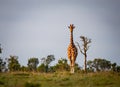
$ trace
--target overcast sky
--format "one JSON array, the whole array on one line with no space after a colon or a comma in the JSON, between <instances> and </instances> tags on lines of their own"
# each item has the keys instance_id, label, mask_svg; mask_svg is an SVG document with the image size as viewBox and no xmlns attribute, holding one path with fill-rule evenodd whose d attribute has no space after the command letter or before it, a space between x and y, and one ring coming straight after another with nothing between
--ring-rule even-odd
<instances>
[{"instance_id":1,"label":"overcast sky","mask_svg":"<svg viewBox=\"0 0 120 87\"><path fill-rule=\"evenodd\" d=\"M58 59L63 58L67 58L67 49L70 39L69 35L70 33L68 27L71 23L75 25L74 34L74 42L78 41L81 44L79 36L83 35L87 37L92 39L92 43L90 44L90 48L88 51L88 60L92 60L95 58L104 58L113 62L116 62L119 66L120 64L120 34L120 0L0 0L0 43L2 44L3 52L1 55L4 58L9 57L9 55L15 55L19 57L19 62L23 65L27 65L27 62L28 58L35 57L39 58L45 57L50 54L53 54L56 59L55 64ZM83 66L84 60L84 59L83 55L79 52L76 62L81 66Z\"/></svg>"}]
</instances>

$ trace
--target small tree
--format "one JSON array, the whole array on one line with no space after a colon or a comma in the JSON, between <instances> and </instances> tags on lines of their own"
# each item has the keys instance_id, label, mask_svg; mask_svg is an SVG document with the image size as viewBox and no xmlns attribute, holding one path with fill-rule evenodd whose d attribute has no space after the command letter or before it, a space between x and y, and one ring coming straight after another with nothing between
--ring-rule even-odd
<instances>
[{"instance_id":1,"label":"small tree","mask_svg":"<svg viewBox=\"0 0 120 87\"><path fill-rule=\"evenodd\" d=\"M55 60L55 59L54 55L48 55L46 59L44 56L41 60L41 62L45 64L45 65L49 65L51 62Z\"/></svg>"},{"instance_id":2,"label":"small tree","mask_svg":"<svg viewBox=\"0 0 120 87\"><path fill-rule=\"evenodd\" d=\"M38 58L30 58L28 61L28 67L30 71L36 71L37 70L37 66L39 63L39 62Z\"/></svg>"},{"instance_id":3,"label":"small tree","mask_svg":"<svg viewBox=\"0 0 120 87\"><path fill-rule=\"evenodd\" d=\"M1 72L6 69L6 61L5 63L1 57L0 58L0 72ZM1 45L0 43L0 54L2 54L2 50Z\"/></svg>"},{"instance_id":4,"label":"small tree","mask_svg":"<svg viewBox=\"0 0 120 87\"><path fill-rule=\"evenodd\" d=\"M120 72L120 66L117 65L117 63L113 63L112 65L111 63L111 70L115 72Z\"/></svg>"},{"instance_id":5,"label":"small tree","mask_svg":"<svg viewBox=\"0 0 120 87\"><path fill-rule=\"evenodd\" d=\"M89 72L93 72L94 71L93 66L93 61L89 60L88 59L87 64L88 68L87 66Z\"/></svg>"},{"instance_id":6,"label":"small tree","mask_svg":"<svg viewBox=\"0 0 120 87\"><path fill-rule=\"evenodd\" d=\"M20 70L20 64L18 60L18 56L13 56L11 55L9 59L8 57L8 69L11 71L16 71Z\"/></svg>"},{"instance_id":7,"label":"small tree","mask_svg":"<svg viewBox=\"0 0 120 87\"><path fill-rule=\"evenodd\" d=\"M47 72L48 72L49 66L51 62L55 60L55 59L54 55L48 55L46 59L44 56L41 60L41 64L38 68L39 71L43 72L43 71ZM42 70L42 71L41 71L41 70Z\"/></svg>"},{"instance_id":8,"label":"small tree","mask_svg":"<svg viewBox=\"0 0 120 87\"><path fill-rule=\"evenodd\" d=\"M37 69L38 71L44 73L42 72L46 72L46 68L45 64L42 63L40 66L39 65Z\"/></svg>"},{"instance_id":9,"label":"small tree","mask_svg":"<svg viewBox=\"0 0 120 87\"><path fill-rule=\"evenodd\" d=\"M111 68L111 62L105 59L97 58L92 61L91 60L87 61L87 65L89 70L92 71L90 70L95 71L104 71L112 69Z\"/></svg>"},{"instance_id":10,"label":"small tree","mask_svg":"<svg viewBox=\"0 0 120 87\"><path fill-rule=\"evenodd\" d=\"M87 59L87 52L90 46L88 44L92 43L91 42L91 39L88 39L88 38L84 36L80 36L80 38L83 43L82 42L82 47L80 46L78 42L76 42L78 46L80 51L84 56L84 69L86 73L87 71L87 63L86 65Z\"/></svg>"},{"instance_id":11,"label":"small tree","mask_svg":"<svg viewBox=\"0 0 120 87\"><path fill-rule=\"evenodd\" d=\"M68 71L69 70L69 66L67 62L67 59L63 58L61 58L57 61L59 62L55 65L55 70L60 71Z\"/></svg>"},{"instance_id":12,"label":"small tree","mask_svg":"<svg viewBox=\"0 0 120 87\"><path fill-rule=\"evenodd\" d=\"M0 60L0 72L1 72L6 69L6 61L5 63L1 57Z\"/></svg>"},{"instance_id":13,"label":"small tree","mask_svg":"<svg viewBox=\"0 0 120 87\"><path fill-rule=\"evenodd\" d=\"M21 71L25 72L28 71L28 67L26 66L21 66Z\"/></svg>"},{"instance_id":14,"label":"small tree","mask_svg":"<svg viewBox=\"0 0 120 87\"><path fill-rule=\"evenodd\" d=\"M116 71L116 67L117 65L118 64L115 63L111 64L111 67L112 71Z\"/></svg>"},{"instance_id":15,"label":"small tree","mask_svg":"<svg viewBox=\"0 0 120 87\"><path fill-rule=\"evenodd\" d=\"M117 72L120 72L120 66L117 66L116 68Z\"/></svg>"}]
</instances>

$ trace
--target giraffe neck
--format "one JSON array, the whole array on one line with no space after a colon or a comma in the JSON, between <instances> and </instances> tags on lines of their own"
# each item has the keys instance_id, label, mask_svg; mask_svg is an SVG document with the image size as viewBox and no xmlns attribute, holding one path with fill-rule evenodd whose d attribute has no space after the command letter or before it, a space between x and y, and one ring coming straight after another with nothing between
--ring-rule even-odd
<instances>
[{"instance_id":1,"label":"giraffe neck","mask_svg":"<svg viewBox=\"0 0 120 87\"><path fill-rule=\"evenodd\" d=\"M73 44L73 32L70 32L70 43Z\"/></svg>"}]
</instances>

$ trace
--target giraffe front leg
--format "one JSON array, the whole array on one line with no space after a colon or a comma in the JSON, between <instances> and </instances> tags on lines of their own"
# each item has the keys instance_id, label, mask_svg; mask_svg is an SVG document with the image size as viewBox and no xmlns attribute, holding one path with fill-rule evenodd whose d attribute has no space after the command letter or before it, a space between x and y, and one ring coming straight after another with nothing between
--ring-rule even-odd
<instances>
[{"instance_id":1,"label":"giraffe front leg","mask_svg":"<svg viewBox=\"0 0 120 87\"><path fill-rule=\"evenodd\" d=\"M74 72L74 61L71 61L70 69L70 73L73 74Z\"/></svg>"},{"instance_id":2,"label":"giraffe front leg","mask_svg":"<svg viewBox=\"0 0 120 87\"><path fill-rule=\"evenodd\" d=\"M71 74L73 70L72 69L72 60L70 60L70 72Z\"/></svg>"},{"instance_id":3,"label":"giraffe front leg","mask_svg":"<svg viewBox=\"0 0 120 87\"><path fill-rule=\"evenodd\" d=\"M72 66L71 68L71 72L73 75L74 71L74 66Z\"/></svg>"},{"instance_id":4,"label":"giraffe front leg","mask_svg":"<svg viewBox=\"0 0 120 87\"><path fill-rule=\"evenodd\" d=\"M70 73L72 73L72 65L70 68Z\"/></svg>"}]
</instances>

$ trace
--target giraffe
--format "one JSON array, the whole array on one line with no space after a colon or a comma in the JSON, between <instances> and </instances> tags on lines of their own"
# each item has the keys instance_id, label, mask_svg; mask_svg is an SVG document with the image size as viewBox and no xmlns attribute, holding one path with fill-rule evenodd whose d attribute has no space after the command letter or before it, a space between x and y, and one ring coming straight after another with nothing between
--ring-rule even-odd
<instances>
[{"instance_id":1,"label":"giraffe","mask_svg":"<svg viewBox=\"0 0 120 87\"><path fill-rule=\"evenodd\" d=\"M70 43L67 50L68 58L70 61L70 73L74 73L74 68L75 62L77 55L78 54L77 49L74 43L73 38L73 29L76 27L72 24L69 24L71 25L67 27L70 29Z\"/></svg>"}]
</instances>

